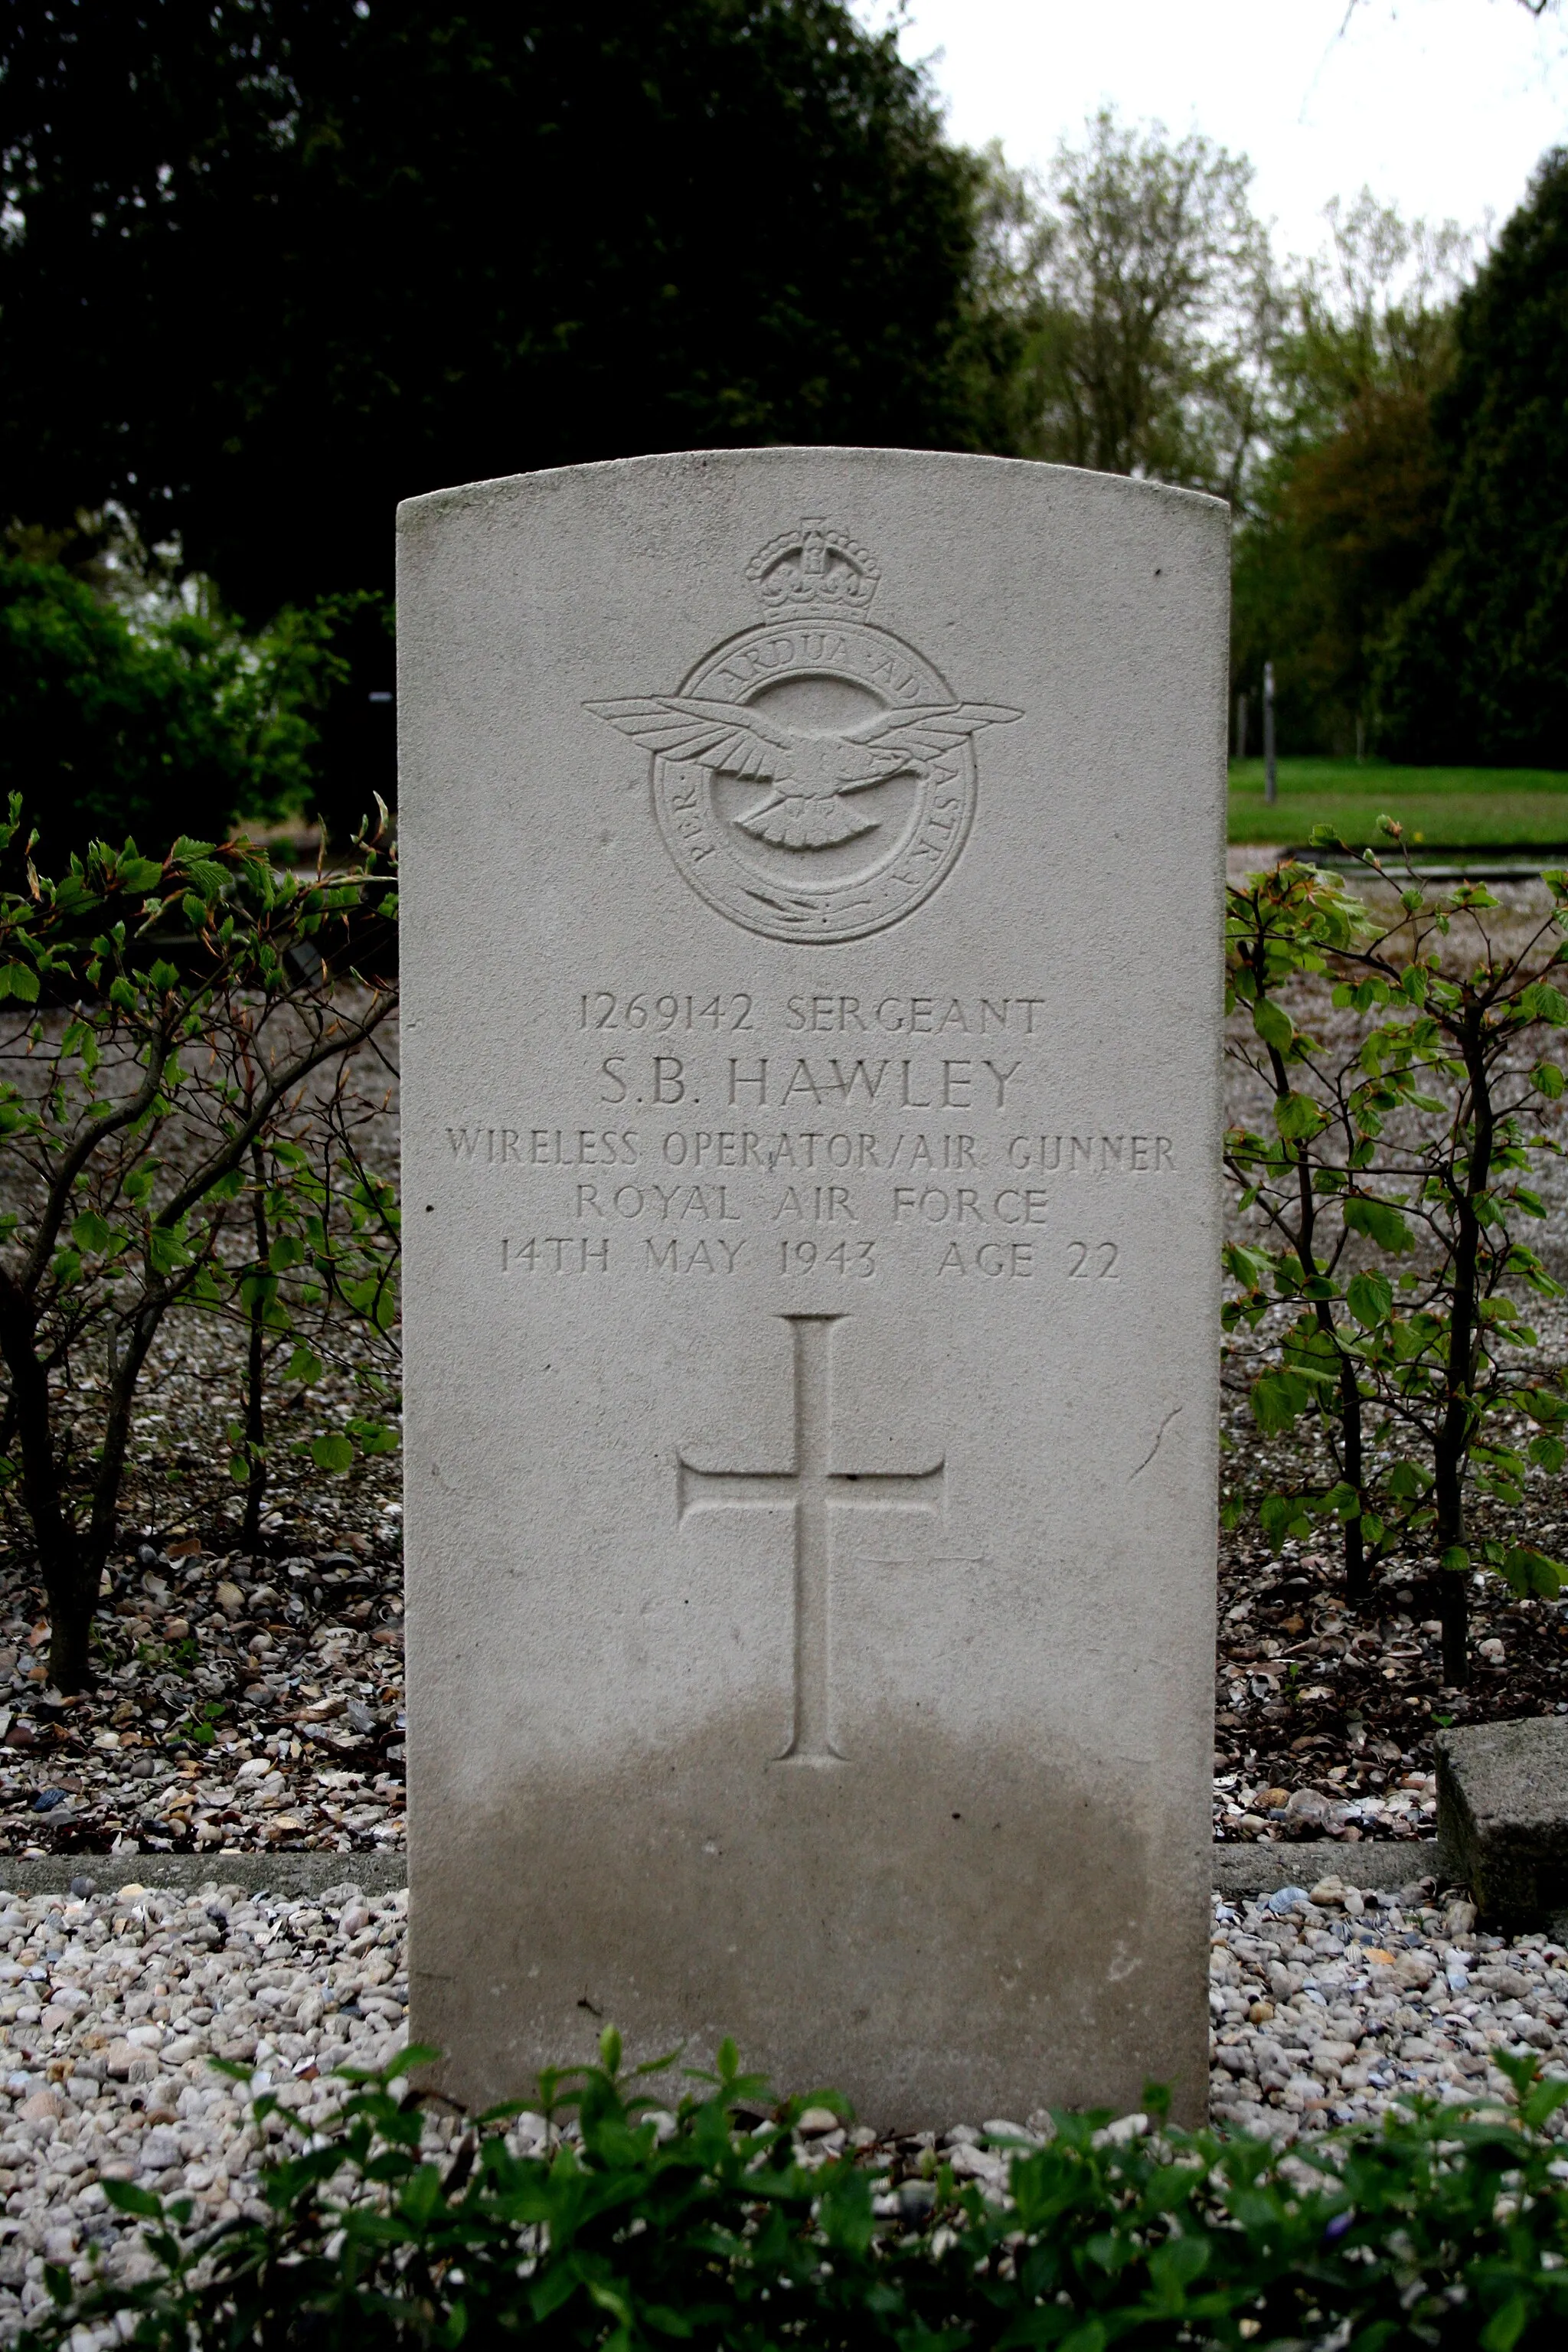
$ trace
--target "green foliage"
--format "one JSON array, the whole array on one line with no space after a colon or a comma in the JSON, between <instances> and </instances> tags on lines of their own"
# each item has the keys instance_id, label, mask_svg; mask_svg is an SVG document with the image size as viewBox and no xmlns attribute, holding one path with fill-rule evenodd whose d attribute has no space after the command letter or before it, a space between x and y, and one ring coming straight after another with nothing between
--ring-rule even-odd
<instances>
[{"instance_id":1,"label":"green foliage","mask_svg":"<svg viewBox=\"0 0 1568 2352\"><path fill-rule=\"evenodd\" d=\"M945 142L924 81L841 0L600 0L598 6L507 0L78 0L68 10L7 10L0 35L0 133L9 228L0 248L0 510L53 521L116 499L152 542L177 533L186 556L252 618L329 592L389 585L395 500L434 485L655 449L780 442L966 446L975 167Z\"/></svg>"},{"instance_id":2,"label":"green foliage","mask_svg":"<svg viewBox=\"0 0 1568 2352\"><path fill-rule=\"evenodd\" d=\"M1237 1024L1231 1051L1273 1097L1273 1131L1231 1130L1225 1153L1241 1211L1262 1220L1262 1238L1227 1250L1226 1329L1257 1328L1281 1306L1288 1313L1277 1356L1252 1377L1252 1410L1264 1434L1284 1433L1307 1416L1326 1445L1331 1470L1316 1487L1261 1498L1262 1526L1272 1542L1331 1517L1342 1524L1349 1598L1363 1598L1375 1566L1400 1547L1428 1537L1449 1566L1470 1565L1463 1537L1468 1485L1511 1507L1521 1503L1527 1469L1560 1467L1568 1395L1521 1369L1537 1344L1521 1300L1559 1291L1523 1234L1544 1212L1527 1179L1535 1156L1559 1148L1542 1113L1558 1091L1542 1047L1568 1019L1568 1001L1550 977L1568 930L1568 880L1552 876L1552 908L1516 952L1499 952L1487 928L1496 899L1479 885L1440 889L1417 881L1407 857L1384 877L1397 889L1392 911L1382 916L1336 877L1296 861L1226 891L1229 1008L1249 1016L1250 1036ZM1488 1541L1476 1558L1522 1593L1553 1595L1568 1573L1533 1549ZM1445 1678L1465 1680L1465 1579L1444 1579ZM1337 1019L1330 1041L1302 1026L1304 984L1330 993ZM1521 1454L1504 1425L1522 1412L1541 1433ZM1399 843L1403 827L1384 817L1384 835Z\"/></svg>"},{"instance_id":3,"label":"green foliage","mask_svg":"<svg viewBox=\"0 0 1568 2352\"><path fill-rule=\"evenodd\" d=\"M0 969L9 970L12 1020L0 1041L0 1474L14 1474L35 1540L52 1622L51 1676L68 1692L88 1680L88 1636L116 1518L138 1384L162 1320L175 1308L231 1316L245 1323L258 1349L289 1348L290 1372L304 1384L319 1375L327 1310L344 1307L382 1340L395 1320L398 1219L390 1187L365 1170L354 1139L365 1114L346 1080L353 1055L369 1046L394 1007L395 991L355 968L359 942L380 936L395 906L391 877L366 845L343 872L303 877L276 871L254 843L180 838L163 860L97 842L57 880L38 874L18 837L16 800L0 846L22 856L27 887L0 892ZM329 1467L392 1442L384 1413L369 1411L318 1438ZM257 1434L231 1428L240 1483L250 1483ZM46 1019L34 1008L44 993L65 1008Z\"/></svg>"},{"instance_id":4,"label":"green foliage","mask_svg":"<svg viewBox=\"0 0 1568 2352\"><path fill-rule=\"evenodd\" d=\"M1263 662L1275 662L1280 740L1294 751L1349 751L1372 711L1371 677L1378 646L1395 611L1421 583L1439 548L1450 461L1433 425L1433 403L1452 366L1452 302L1464 254L1456 235L1408 225L1365 192L1351 207L1330 206L1331 250L1295 287L1270 361L1269 459L1257 473L1237 544L1233 667L1237 686L1249 688L1256 715Z\"/></svg>"},{"instance_id":5,"label":"green foliage","mask_svg":"<svg viewBox=\"0 0 1568 2352\"><path fill-rule=\"evenodd\" d=\"M1158 2093L1130 2131L1102 2114L1058 2116L1047 2145L1010 2150L1006 2200L956 2182L945 2163L907 2205L851 2155L806 2167L792 2137L801 2099L753 2126L767 2091L727 2042L672 2112L658 2110L651 2090L672 2059L623 2074L619 2035L606 2029L597 2065L546 2074L540 2099L552 2123L574 2113L580 2132L532 2155L507 2139L514 2107L476 2118L449 2159L425 2148L419 2105L400 2078L434 2053L410 2050L380 2076L352 2075L340 2122L268 2165L262 2186L268 2216L187 2235L192 2203L116 2180L103 2186L118 2211L144 2221L151 2274L135 2284L97 2284L79 2297L58 2265L23 2344L53 2352L81 2328L112 2326L120 2341L176 2352L240 2352L243 2347L457 2347L464 2342L641 2352L679 2342L710 2352L751 2352L1037 2347L1055 2352L1167 2352L1180 2345L1352 2344L1366 2352L1546 2352L1568 2326L1568 2195L1550 2121L1568 2093L1529 2059L1499 2058L1514 2088L1509 2109L1484 2112L1428 2103L1276 2158L1268 2142L1170 2127ZM259 2127L280 2119L270 2092L253 2103Z\"/></svg>"},{"instance_id":6,"label":"green foliage","mask_svg":"<svg viewBox=\"0 0 1568 2352\"><path fill-rule=\"evenodd\" d=\"M288 614L261 639L247 641L214 608L172 599L131 619L110 599L61 564L0 556L0 805L16 791L38 815L41 857L55 865L105 835L163 845L184 831L221 839L237 811L265 814L303 795L314 732L310 711L331 682L332 613ZM17 992L19 966L0 973L0 994Z\"/></svg>"},{"instance_id":7,"label":"green foliage","mask_svg":"<svg viewBox=\"0 0 1568 2352\"><path fill-rule=\"evenodd\" d=\"M1391 625L1377 679L1381 742L1397 758L1527 764L1558 761L1568 719L1568 153L1558 149L1544 159L1526 202L1506 224L1496 247L1458 307L1454 376L1435 406L1434 422L1452 482L1435 563Z\"/></svg>"},{"instance_id":8,"label":"green foliage","mask_svg":"<svg viewBox=\"0 0 1568 2352\"><path fill-rule=\"evenodd\" d=\"M1250 165L1194 131L1173 142L1158 124L1134 131L1107 107L1089 119L1081 148L1063 142L1046 183L1007 170L997 149L985 157L981 293L984 308L1011 330L1005 365L991 393L993 445L1026 456L1237 494L1260 421L1260 371L1276 299L1265 232L1249 209Z\"/></svg>"}]
</instances>

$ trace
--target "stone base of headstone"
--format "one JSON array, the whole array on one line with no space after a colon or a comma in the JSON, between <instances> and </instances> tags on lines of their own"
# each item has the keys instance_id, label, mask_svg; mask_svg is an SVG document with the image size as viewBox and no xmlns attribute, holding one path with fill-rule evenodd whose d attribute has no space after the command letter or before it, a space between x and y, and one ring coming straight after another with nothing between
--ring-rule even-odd
<instances>
[{"instance_id":1,"label":"stone base of headstone","mask_svg":"<svg viewBox=\"0 0 1568 2352\"><path fill-rule=\"evenodd\" d=\"M1484 1922L1524 1926L1540 1923L1568 1907L1568 1718L1540 1718L1518 1722L1469 1727L1437 1735L1438 1863L1444 1875L1468 1885Z\"/></svg>"}]
</instances>

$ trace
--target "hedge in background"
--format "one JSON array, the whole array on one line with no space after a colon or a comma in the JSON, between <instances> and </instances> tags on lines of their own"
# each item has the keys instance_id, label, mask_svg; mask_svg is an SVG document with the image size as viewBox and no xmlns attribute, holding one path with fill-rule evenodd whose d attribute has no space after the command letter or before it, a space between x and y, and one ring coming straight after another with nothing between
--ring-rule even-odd
<instances>
[{"instance_id":1,"label":"hedge in background","mask_svg":"<svg viewBox=\"0 0 1568 2352\"><path fill-rule=\"evenodd\" d=\"M1375 676L1379 744L1396 760L1510 765L1557 763L1568 735L1568 149L1546 156L1526 202L1512 216L1457 312L1457 357L1452 379L1433 407L1452 480L1440 551L1426 581L1394 619Z\"/></svg>"},{"instance_id":2,"label":"hedge in background","mask_svg":"<svg viewBox=\"0 0 1568 2352\"><path fill-rule=\"evenodd\" d=\"M133 838L157 858L184 833L222 840L237 813L266 814L305 794L315 730L310 710L335 671L330 639L340 606L286 615L264 636L247 640L216 611L176 604L134 623L109 597L61 564L0 555L0 809L17 792L38 825L42 856L55 866L96 837Z\"/></svg>"}]
</instances>

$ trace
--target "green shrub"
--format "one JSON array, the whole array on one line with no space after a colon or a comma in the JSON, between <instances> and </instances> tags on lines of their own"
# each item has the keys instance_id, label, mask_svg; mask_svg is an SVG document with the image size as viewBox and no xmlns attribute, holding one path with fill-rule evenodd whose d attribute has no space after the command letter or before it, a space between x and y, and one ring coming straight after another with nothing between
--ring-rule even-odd
<instances>
[{"instance_id":1,"label":"green shrub","mask_svg":"<svg viewBox=\"0 0 1568 2352\"><path fill-rule=\"evenodd\" d=\"M73 2290L58 2267L25 2344L58 2347L83 2326L138 2345L166 2347L490 2346L646 2347L898 2347L900 2352L1037 2346L1066 2352L1205 2346L1391 2352L1408 2347L1545 2352L1568 2328L1568 2170L1548 2129L1568 2082L1542 2081L1532 2061L1500 2059L1516 2088L1509 2113L1425 2105L1279 2157L1265 2140L1168 2127L1162 2097L1148 2094L1149 2116L1108 2129L1106 2115L1058 2116L1049 2142L1012 2154L1008 2198L985 2193L927 2155L929 2186L900 2192L885 2150L804 2164L793 2127L806 2102L792 2100L757 2127L765 2085L740 2074L732 2044L672 2114L658 2112L646 2083L674 2061L623 2077L614 2031L601 2039L601 2065L543 2077L539 2096L547 2119L574 2109L580 2131L523 2153L507 2133L520 2105L477 2118L450 2156L425 2150L421 2103L396 2077L433 2053L410 2050L382 2075L353 2075L336 2128L299 2145L264 2174L265 2216L185 2236L191 2205L115 2181L103 2186L120 2211L146 2216L154 2271L144 2282ZM262 2125L279 2104L269 2094L254 2104Z\"/></svg>"},{"instance_id":2,"label":"green shrub","mask_svg":"<svg viewBox=\"0 0 1568 2352\"><path fill-rule=\"evenodd\" d=\"M57 877L37 871L16 800L0 824L0 857L24 865L26 887L0 887L0 1486L26 1512L50 1620L50 1680L68 1697L92 1685L91 1633L119 1525L142 1382L155 1374L154 1342L167 1318L194 1311L240 1321L247 1333L247 1420L235 1427L230 1469L255 1500L264 1481L268 1439L260 1392L278 1349L292 1350L283 1379L307 1391L322 1374L330 1317L346 1309L380 1344L354 1376L365 1406L384 1393L399 1264L395 1198L363 1162L357 1139L374 1112L352 1080L354 1061L392 1019L397 991L386 973L395 903L393 871L363 842L344 865L307 876L276 870L257 843L178 838L165 858L98 842ZM321 1468L334 1472L395 1442L380 1411L321 1434L310 1449Z\"/></svg>"},{"instance_id":3,"label":"green shrub","mask_svg":"<svg viewBox=\"0 0 1568 2352\"><path fill-rule=\"evenodd\" d=\"M61 564L0 556L0 807L16 791L38 828L45 858L57 866L94 838L132 835L153 856L181 834L221 840L237 813L267 814L304 795L316 730L310 712L337 667L329 644L342 604L284 615L261 637L246 639L219 613L165 603L136 622Z\"/></svg>"}]
</instances>

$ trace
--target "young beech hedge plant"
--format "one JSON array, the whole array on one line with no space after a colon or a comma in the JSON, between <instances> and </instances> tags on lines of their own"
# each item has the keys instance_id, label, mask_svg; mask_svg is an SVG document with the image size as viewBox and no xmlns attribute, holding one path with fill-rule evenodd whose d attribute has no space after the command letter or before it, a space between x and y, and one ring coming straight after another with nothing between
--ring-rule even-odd
<instances>
[{"instance_id":1,"label":"young beech hedge plant","mask_svg":"<svg viewBox=\"0 0 1568 2352\"><path fill-rule=\"evenodd\" d=\"M1541 2078L1533 2060L1500 2058L1514 2086L1510 2106L1489 2113L1426 2105L1278 2157L1266 2140L1173 2129L1154 2091L1139 2118L1060 2114L1045 2146L1011 2146L1005 2196L963 2182L930 2150L902 2179L885 2151L803 2165L794 2128L806 2100L768 2110L766 2084L741 2072L733 2045L668 2110L648 2087L674 2060L622 2074L619 2036L605 2031L598 2065L545 2075L538 2101L551 2125L574 2115L581 2136L509 2140L517 2105L482 2116L439 2158L425 2148L421 2101L399 2077L435 2053L411 2049L382 2075L352 2074L340 2121L273 2161L261 2178L265 2215L190 2233L191 2201L105 2179L104 2193L121 2213L146 2217L149 2275L78 2291L58 2265L24 2342L38 2352L121 2341L172 2352L519 2346L537 2351L855 2352L1040 2347L1058 2352L1174 2352L1177 2347L1251 2347L1251 2352L1558 2352L1568 2336L1568 2171L1548 2127L1568 2084ZM819 2092L808 2101L850 2117L845 2102ZM279 2104L269 2093L253 2105L263 2128Z\"/></svg>"},{"instance_id":2,"label":"young beech hedge plant","mask_svg":"<svg viewBox=\"0 0 1568 2352\"><path fill-rule=\"evenodd\" d=\"M342 872L304 877L275 871L264 849L245 839L216 844L182 837L163 858L98 842L53 880L20 858L16 802L0 832L0 861L23 867L25 886L0 890L0 1477L13 1481L31 1528L50 1620L49 1676L68 1696L89 1685L91 1626L117 1526L134 1407L153 1340L175 1309L224 1312L280 1327L289 1313L279 1288L314 1269L312 1293L353 1294L378 1325L391 1318L391 1292L362 1261L393 1240L387 1219L352 1202L334 1224L323 1194L322 1159L298 1138L344 1133L335 1073L373 1045L396 1003L392 982L359 966L358 941L384 940L396 900L375 848L363 843ZM369 1451L390 1442L383 1424L366 1420L360 1433ZM350 1436L331 1433L332 1467Z\"/></svg>"},{"instance_id":3,"label":"young beech hedge plant","mask_svg":"<svg viewBox=\"0 0 1568 2352\"><path fill-rule=\"evenodd\" d=\"M1229 1130L1225 1160L1257 1237L1227 1248L1227 1328L1256 1324L1279 1302L1291 1309L1279 1356L1253 1380L1254 1413L1266 1433L1315 1423L1331 1469L1328 1480L1263 1498L1261 1522L1271 1543L1336 1516L1342 1526L1348 1600L1368 1599L1377 1568L1398 1550L1426 1546L1437 1556L1445 1682L1467 1681L1470 1572L1491 1570L1521 1594L1554 1598L1568 1571L1531 1544L1470 1537L1466 1500L1475 1490L1517 1511L1530 1466L1554 1475L1567 1460L1568 1393L1559 1373L1542 1371L1526 1300L1563 1295L1530 1238L1546 1214L1533 1171L1563 1147L1555 1107L1565 1090L1560 1034L1568 1025L1568 873L1547 873L1550 907L1531 921L1510 917L1482 884L1439 887L1366 853L1384 896L1373 904L1320 869L1294 861L1227 891L1227 961L1233 1058L1247 1067L1269 1105L1265 1123Z\"/></svg>"}]
</instances>

